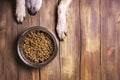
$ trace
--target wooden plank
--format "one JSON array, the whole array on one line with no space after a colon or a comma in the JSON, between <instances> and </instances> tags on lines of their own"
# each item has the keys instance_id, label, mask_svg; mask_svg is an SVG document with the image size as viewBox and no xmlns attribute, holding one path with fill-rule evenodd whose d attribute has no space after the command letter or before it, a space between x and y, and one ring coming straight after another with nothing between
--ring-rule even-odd
<instances>
[{"instance_id":1,"label":"wooden plank","mask_svg":"<svg viewBox=\"0 0 120 80\"><path fill-rule=\"evenodd\" d=\"M15 41L16 43L17 29L15 21L14 23L13 12L13 8L12 10L13 6L12 7L13 3L10 2L10 4L8 0L3 0L5 1L0 1L1 7L1 14L0 19L1 17L0 24L0 29L1 27L0 36L1 36L0 41L0 53L1 51L0 55L2 56L1 60L2 58L1 63L3 64L0 64L1 67L2 65L2 69L0 69L1 70L0 72L2 71L2 73L0 73L0 78L2 80L17 80L18 78L17 73L18 75L17 69L16 54L16 45Z\"/></svg>"},{"instance_id":2,"label":"wooden plank","mask_svg":"<svg viewBox=\"0 0 120 80\"><path fill-rule=\"evenodd\" d=\"M5 5L5 1L2 1L4 2L0 1L0 4L2 2L2 4L4 5L0 5L1 14L0 15L0 80L4 80L5 79L4 66L4 54L7 52L4 51L5 47L5 40L6 26L6 14L4 14L5 12L5 7L6 9Z\"/></svg>"},{"instance_id":3,"label":"wooden plank","mask_svg":"<svg viewBox=\"0 0 120 80\"><path fill-rule=\"evenodd\" d=\"M117 45L116 43L117 46L116 51L117 49L116 53L117 51L117 56L116 54L117 60L116 64L117 68L116 74L117 76L117 80L120 80L120 75L119 77L120 73L120 62L119 64L120 58L120 22L117 22L115 26L116 26L117 37L116 35L117 39L116 37L117 41ZM114 9L117 9L116 18L118 21L118 15L120 19L120 5L119 7L120 3L120 0L116 3L117 7Z\"/></svg>"},{"instance_id":4,"label":"wooden plank","mask_svg":"<svg viewBox=\"0 0 120 80\"><path fill-rule=\"evenodd\" d=\"M18 72L19 80L28 80L26 79L32 80L32 72L31 68L25 65L20 59L19 57L18 62L18 66L19 64L18 69L19 74ZM18 39L19 37L22 33L23 32L28 28L30 27L31 23L31 18L27 11L26 9L26 15L25 20L21 23L23 24L18 24Z\"/></svg>"},{"instance_id":5,"label":"wooden plank","mask_svg":"<svg viewBox=\"0 0 120 80\"><path fill-rule=\"evenodd\" d=\"M20 62L19 67L19 80L28 80L26 79L33 80L39 80L39 69L34 69L29 67L25 65L23 65L25 64L20 61L22 60L19 60L19 64ZM26 11L27 15L26 15L25 19L22 24L18 24L18 35L19 35L28 28L36 26L39 26L39 21L40 23L39 18L39 13L34 16L31 16L29 15L27 9Z\"/></svg>"},{"instance_id":6,"label":"wooden plank","mask_svg":"<svg viewBox=\"0 0 120 80\"><path fill-rule=\"evenodd\" d=\"M81 0L80 9L81 20L81 24L82 40L81 38L82 42L82 47L81 62L81 80L101 80L100 77L100 19L99 4L99 0Z\"/></svg>"},{"instance_id":7,"label":"wooden plank","mask_svg":"<svg viewBox=\"0 0 120 80\"><path fill-rule=\"evenodd\" d=\"M102 74L102 80L118 80L120 79L119 74L118 75L119 69L120 67L118 67L119 61L119 56L120 58L119 51L119 34L117 34L117 32L119 33L120 31L119 25L118 24L117 19L120 13L120 0L101 0L101 54L102 52L101 56L102 54L101 58Z\"/></svg>"},{"instance_id":8,"label":"wooden plank","mask_svg":"<svg viewBox=\"0 0 120 80\"><path fill-rule=\"evenodd\" d=\"M73 1L69 7L67 14L67 20L68 28L68 32L67 36L63 42L61 40L60 45L60 60L61 76L61 80L79 80L80 76L80 49L81 51L80 47L81 48L80 44L81 46L80 33L80 16L79 12L80 0L73 0Z\"/></svg>"},{"instance_id":9,"label":"wooden plank","mask_svg":"<svg viewBox=\"0 0 120 80\"><path fill-rule=\"evenodd\" d=\"M40 26L40 20L39 16L40 16L38 12L35 16L30 16L31 20L31 22L30 27L39 26ZM39 69L32 69L32 80L40 80L40 78Z\"/></svg>"},{"instance_id":10,"label":"wooden plank","mask_svg":"<svg viewBox=\"0 0 120 80\"><path fill-rule=\"evenodd\" d=\"M40 10L40 25L44 27L46 27L51 30L51 31L55 33L55 29L56 19L56 9L58 4L58 0L44 0L42 6ZM41 79L42 80L60 80L60 72L59 57L59 53L58 53L54 60L47 65L40 69L42 70L40 70L41 74L40 72L41 76L40 75Z\"/></svg>"},{"instance_id":11,"label":"wooden plank","mask_svg":"<svg viewBox=\"0 0 120 80\"><path fill-rule=\"evenodd\" d=\"M32 16L30 16L31 18L31 25L29 25L33 27L36 26L40 26L40 14L39 11L36 15Z\"/></svg>"}]
</instances>

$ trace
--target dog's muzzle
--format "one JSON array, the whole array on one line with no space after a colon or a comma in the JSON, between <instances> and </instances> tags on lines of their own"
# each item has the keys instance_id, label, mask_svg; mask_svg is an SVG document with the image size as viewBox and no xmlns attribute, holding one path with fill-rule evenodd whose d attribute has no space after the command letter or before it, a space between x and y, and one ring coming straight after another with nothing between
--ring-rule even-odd
<instances>
[{"instance_id":1,"label":"dog's muzzle","mask_svg":"<svg viewBox=\"0 0 120 80\"><path fill-rule=\"evenodd\" d=\"M30 15L35 15L37 12L35 7L31 7L27 9L29 10L28 11Z\"/></svg>"}]
</instances>

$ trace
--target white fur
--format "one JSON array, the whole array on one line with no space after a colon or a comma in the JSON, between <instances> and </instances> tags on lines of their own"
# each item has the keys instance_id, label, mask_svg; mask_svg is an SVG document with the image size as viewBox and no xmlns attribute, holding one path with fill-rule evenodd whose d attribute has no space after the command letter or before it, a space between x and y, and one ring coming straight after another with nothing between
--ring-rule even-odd
<instances>
[{"instance_id":1,"label":"white fur","mask_svg":"<svg viewBox=\"0 0 120 80\"><path fill-rule=\"evenodd\" d=\"M64 2L65 0L61 0L61 1L58 7L58 18L57 29L56 27L59 38L63 40L67 33L68 29L66 19L67 11L68 7L72 1L73 0L66 0L66 3Z\"/></svg>"},{"instance_id":2,"label":"white fur","mask_svg":"<svg viewBox=\"0 0 120 80\"><path fill-rule=\"evenodd\" d=\"M42 4L42 0L37 0L36 5L36 10L39 11L39 9L40 9Z\"/></svg>"},{"instance_id":3,"label":"white fur","mask_svg":"<svg viewBox=\"0 0 120 80\"><path fill-rule=\"evenodd\" d=\"M16 3L16 12L17 20L18 22L22 22L23 21L25 16L26 16L25 7L25 0L17 0Z\"/></svg>"}]
</instances>

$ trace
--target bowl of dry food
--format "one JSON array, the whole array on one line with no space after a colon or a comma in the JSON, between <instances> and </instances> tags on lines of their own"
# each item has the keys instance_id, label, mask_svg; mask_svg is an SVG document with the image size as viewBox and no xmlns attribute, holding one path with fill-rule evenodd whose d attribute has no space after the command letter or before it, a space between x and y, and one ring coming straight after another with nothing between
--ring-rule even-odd
<instances>
[{"instance_id":1,"label":"bowl of dry food","mask_svg":"<svg viewBox=\"0 0 120 80\"><path fill-rule=\"evenodd\" d=\"M58 46L59 48L57 38L55 36L52 32L44 27L38 26L33 27L29 28L22 33L18 40L17 47L18 54L21 60L27 65L31 67L38 68L39 68L47 64L52 61L55 57L58 51Z\"/></svg>"}]
</instances>

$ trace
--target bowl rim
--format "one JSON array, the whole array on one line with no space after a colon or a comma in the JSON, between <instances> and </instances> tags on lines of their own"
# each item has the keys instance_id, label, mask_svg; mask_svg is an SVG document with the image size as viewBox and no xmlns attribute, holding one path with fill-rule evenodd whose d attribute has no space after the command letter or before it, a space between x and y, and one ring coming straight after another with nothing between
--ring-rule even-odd
<instances>
[{"instance_id":1,"label":"bowl rim","mask_svg":"<svg viewBox=\"0 0 120 80\"><path fill-rule=\"evenodd\" d=\"M40 68L46 65L52 61L56 56L58 52L59 46L59 45L58 41L56 37L53 33L53 32L48 29L48 28L40 26L33 26L35 27L31 27L27 29L24 31L23 30L23 34L22 32L18 39L17 46L17 52L21 60L27 65L34 68ZM26 58L24 54L21 50L21 48L20 44L22 40L27 34L29 32L33 30L40 30L50 35L50 36L53 40L54 45L54 49L53 54L49 59L42 63L36 64L35 63L30 61L30 60Z\"/></svg>"}]
</instances>

